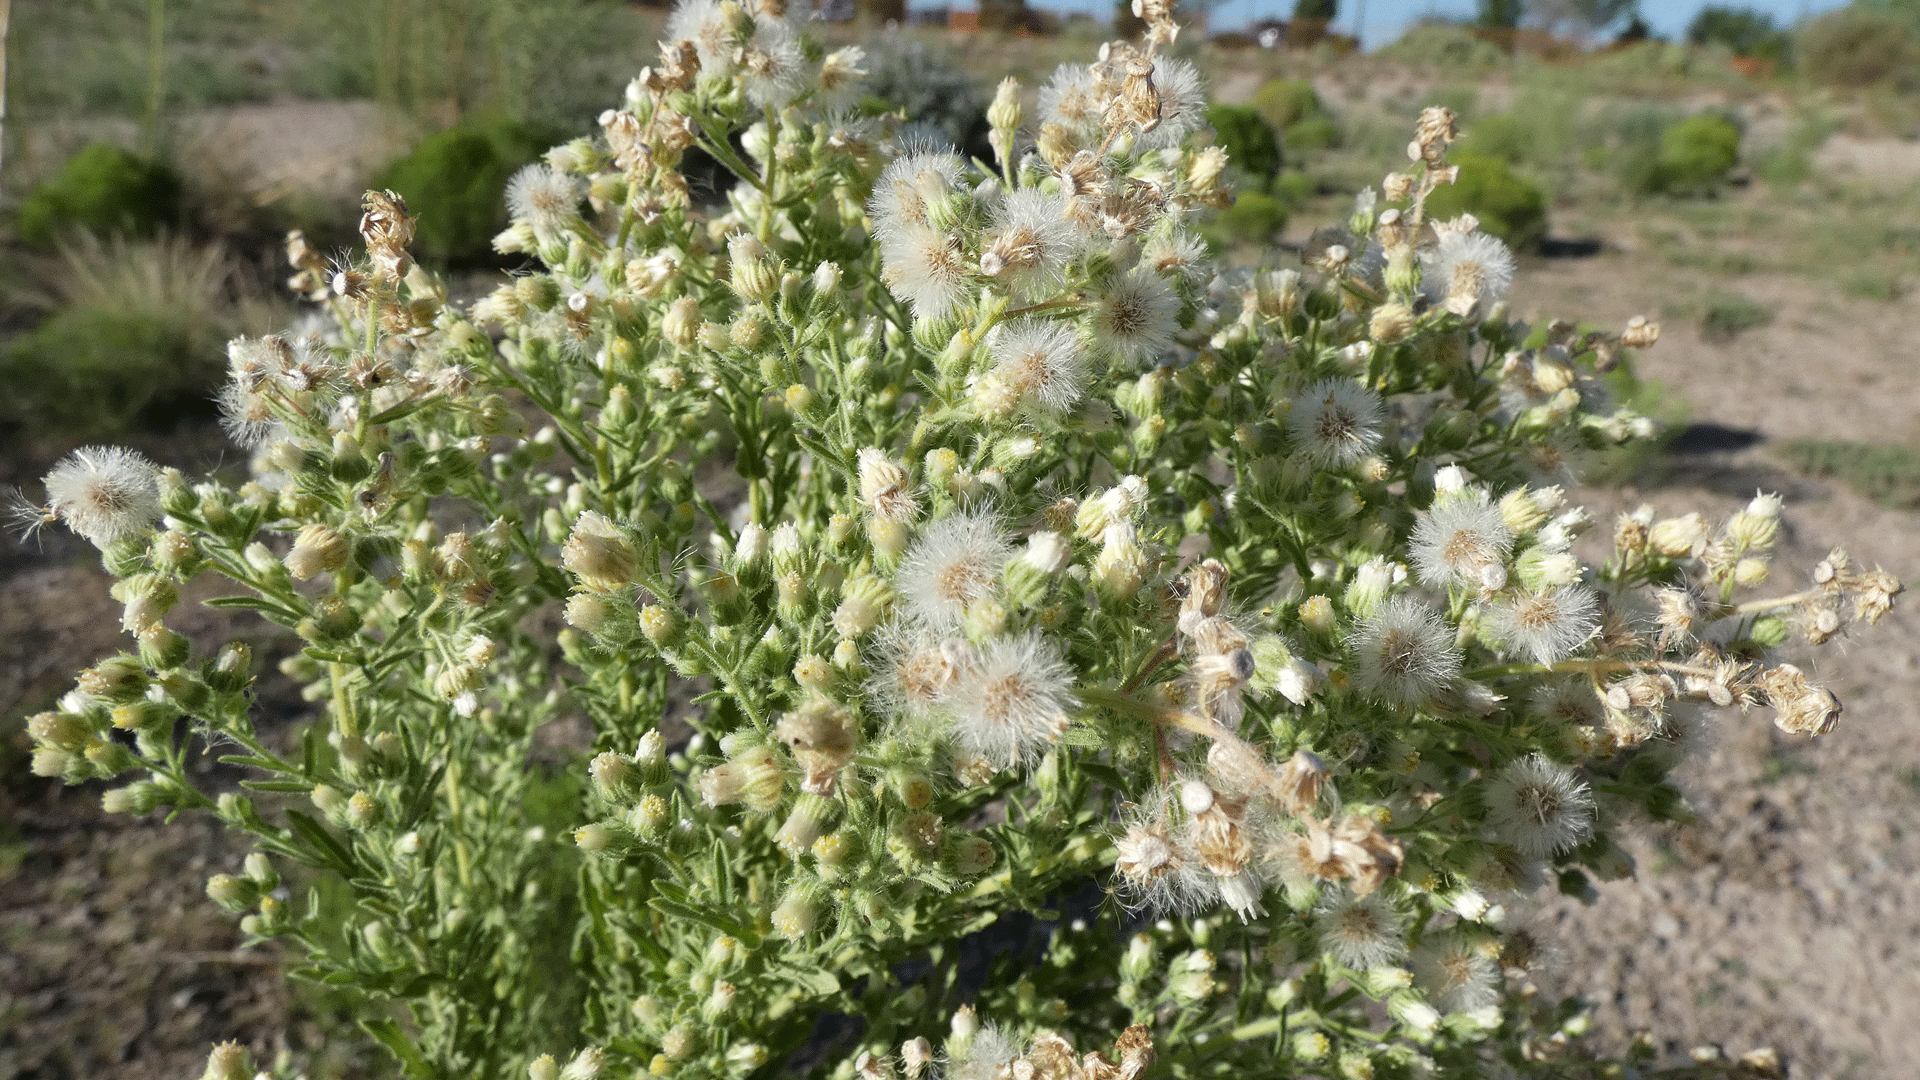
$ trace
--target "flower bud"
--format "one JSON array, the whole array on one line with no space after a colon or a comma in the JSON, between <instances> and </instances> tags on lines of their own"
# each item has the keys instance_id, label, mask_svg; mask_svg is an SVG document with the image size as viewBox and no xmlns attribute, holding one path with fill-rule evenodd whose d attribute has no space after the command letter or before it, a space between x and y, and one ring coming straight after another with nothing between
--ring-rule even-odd
<instances>
[{"instance_id":1,"label":"flower bud","mask_svg":"<svg viewBox=\"0 0 1920 1080\"><path fill-rule=\"evenodd\" d=\"M657 647L665 649L677 646L684 634L684 620L677 612L656 604L650 604L643 607L639 613L639 625L642 633Z\"/></svg>"},{"instance_id":2,"label":"flower bud","mask_svg":"<svg viewBox=\"0 0 1920 1080\"><path fill-rule=\"evenodd\" d=\"M210 1054L201 1080L253 1080L253 1068L249 1050L236 1042L224 1042L215 1045Z\"/></svg>"},{"instance_id":3,"label":"flower bud","mask_svg":"<svg viewBox=\"0 0 1920 1080\"><path fill-rule=\"evenodd\" d=\"M206 895L228 912L236 914L249 910L257 900L260 894L258 884L245 878L226 874L216 874L209 879L206 886Z\"/></svg>"},{"instance_id":4,"label":"flower bud","mask_svg":"<svg viewBox=\"0 0 1920 1080\"><path fill-rule=\"evenodd\" d=\"M571 535L562 550L562 564L579 577L583 585L593 591L607 593L619 591L633 581L637 566L637 559L631 545L622 532L604 516L594 511L583 511L576 521Z\"/></svg>"},{"instance_id":5,"label":"flower bud","mask_svg":"<svg viewBox=\"0 0 1920 1080\"><path fill-rule=\"evenodd\" d=\"M771 916L772 928L775 934L793 941L809 935L817 926L820 912L818 902L802 887L794 887L774 910Z\"/></svg>"},{"instance_id":6,"label":"flower bud","mask_svg":"<svg viewBox=\"0 0 1920 1080\"><path fill-rule=\"evenodd\" d=\"M779 288L779 270L758 240L750 234L742 233L729 238L728 245L730 264L730 284L736 293L750 302L765 302L773 298Z\"/></svg>"}]
</instances>

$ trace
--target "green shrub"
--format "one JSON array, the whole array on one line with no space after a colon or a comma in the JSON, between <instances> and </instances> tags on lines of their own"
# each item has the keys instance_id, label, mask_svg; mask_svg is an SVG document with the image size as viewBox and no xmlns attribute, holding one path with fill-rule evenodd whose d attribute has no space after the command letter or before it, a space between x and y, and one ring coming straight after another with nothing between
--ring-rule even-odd
<instances>
[{"instance_id":1,"label":"green shrub","mask_svg":"<svg viewBox=\"0 0 1920 1080\"><path fill-rule=\"evenodd\" d=\"M1519 117L1510 113L1482 118L1467 127L1458 143L1459 149L1502 161L1510 165L1524 162L1534 155L1532 128Z\"/></svg>"},{"instance_id":2,"label":"green shrub","mask_svg":"<svg viewBox=\"0 0 1920 1080\"><path fill-rule=\"evenodd\" d=\"M1717 44L1726 47L1737 55L1758 57L1780 61L1787 59L1791 39L1770 14L1753 9L1714 5L1702 8L1689 25L1686 34L1687 43L1698 46Z\"/></svg>"},{"instance_id":3,"label":"green shrub","mask_svg":"<svg viewBox=\"0 0 1920 1080\"><path fill-rule=\"evenodd\" d=\"M1327 111L1309 80L1273 79L1262 85L1254 94L1251 104L1267 122L1282 131L1309 116Z\"/></svg>"},{"instance_id":4,"label":"green shrub","mask_svg":"<svg viewBox=\"0 0 1920 1080\"><path fill-rule=\"evenodd\" d=\"M1262 191L1269 190L1283 163L1281 145L1272 126L1252 106L1216 104L1208 107L1207 118L1215 133L1217 142L1226 150L1231 164L1257 183Z\"/></svg>"},{"instance_id":5,"label":"green shrub","mask_svg":"<svg viewBox=\"0 0 1920 1080\"><path fill-rule=\"evenodd\" d=\"M19 240L33 248L48 248L63 234L84 231L100 235L112 234L143 235L178 221L182 211L183 189L179 176L167 165L106 144L92 144L73 156L56 176L31 191L21 205L16 222Z\"/></svg>"},{"instance_id":6,"label":"green shrub","mask_svg":"<svg viewBox=\"0 0 1920 1080\"><path fill-rule=\"evenodd\" d=\"M1281 145L1295 152L1328 148L1339 143L1339 131L1337 123L1308 80L1273 79L1263 85L1254 95L1251 105L1265 121L1281 134Z\"/></svg>"},{"instance_id":7,"label":"green shrub","mask_svg":"<svg viewBox=\"0 0 1920 1080\"><path fill-rule=\"evenodd\" d=\"M508 224L503 192L510 176L560 139L545 130L519 123L497 122L455 128L429 137L408 154L387 166L376 178L374 186L397 191L420 218L416 249L422 257L435 262L468 264L492 261L492 238Z\"/></svg>"},{"instance_id":8,"label":"green shrub","mask_svg":"<svg viewBox=\"0 0 1920 1080\"><path fill-rule=\"evenodd\" d=\"M1800 32L1794 47L1801 70L1816 83L1843 86L1886 84L1901 90L1920 88L1920 11L1896 9L1890 6L1857 3L1813 19Z\"/></svg>"},{"instance_id":9,"label":"green shrub","mask_svg":"<svg viewBox=\"0 0 1920 1080\"><path fill-rule=\"evenodd\" d=\"M212 390L225 365L224 342L233 334L270 325L278 313L241 286L233 261L222 247L197 245L177 236L154 240L101 242L90 239L62 248L47 318L0 350L0 382L11 389L0 401L0 426L28 435L88 439L109 437L136 426L164 426L183 412L210 414Z\"/></svg>"},{"instance_id":10,"label":"green shrub","mask_svg":"<svg viewBox=\"0 0 1920 1080\"><path fill-rule=\"evenodd\" d=\"M1226 247L1236 243L1266 244L1276 237L1286 228L1290 215L1288 206L1278 198L1256 191L1243 191L1237 195L1234 205L1220 213L1206 231L1207 238L1217 247Z\"/></svg>"},{"instance_id":11,"label":"green shrub","mask_svg":"<svg viewBox=\"0 0 1920 1080\"><path fill-rule=\"evenodd\" d=\"M1424 67L1469 70L1481 70L1504 66L1509 59L1506 53L1496 45L1476 37L1464 28L1451 24L1416 24L1398 39L1377 51L1378 56L1405 64Z\"/></svg>"},{"instance_id":12,"label":"green shrub","mask_svg":"<svg viewBox=\"0 0 1920 1080\"><path fill-rule=\"evenodd\" d=\"M1741 134L1739 128L1724 116L1703 112L1670 125L1662 133L1657 178L1659 190L1674 194L1710 192L1724 182L1738 162Z\"/></svg>"},{"instance_id":13,"label":"green shrub","mask_svg":"<svg viewBox=\"0 0 1920 1080\"><path fill-rule=\"evenodd\" d=\"M1546 235L1548 195L1540 186L1516 174L1506 162L1468 149L1451 154L1451 160L1461 168L1455 184L1438 188L1427 200L1428 215L1439 221L1469 212L1479 219L1482 229L1507 241L1516 249L1529 248Z\"/></svg>"}]
</instances>

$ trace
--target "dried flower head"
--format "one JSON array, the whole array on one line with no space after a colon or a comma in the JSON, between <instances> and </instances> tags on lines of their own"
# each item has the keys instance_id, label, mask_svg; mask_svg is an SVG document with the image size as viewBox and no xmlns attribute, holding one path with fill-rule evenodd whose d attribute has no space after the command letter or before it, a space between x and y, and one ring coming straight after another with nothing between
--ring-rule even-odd
<instances>
[{"instance_id":1,"label":"dried flower head","mask_svg":"<svg viewBox=\"0 0 1920 1080\"><path fill-rule=\"evenodd\" d=\"M1334 378L1318 382L1294 398L1287 422L1296 447L1308 461L1324 467L1343 468L1357 463L1377 446L1381 439L1384 411L1379 396L1354 379Z\"/></svg>"},{"instance_id":2,"label":"dried flower head","mask_svg":"<svg viewBox=\"0 0 1920 1080\"><path fill-rule=\"evenodd\" d=\"M1355 660L1355 682L1374 697L1406 707L1417 707L1447 686L1459 674L1461 658L1454 646L1454 633L1433 609L1413 598L1402 596L1387 601L1378 611L1362 620L1348 641Z\"/></svg>"},{"instance_id":3,"label":"dried flower head","mask_svg":"<svg viewBox=\"0 0 1920 1080\"><path fill-rule=\"evenodd\" d=\"M1585 840L1591 834L1593 822L1593 800L1586 784L1573 771L1537 753L1508 763L1488 786L1486 797L1490 825L1527 858L1545 858L1567 851Z\"/></svg>"},{"instance_id":4,"label":"dried flower head","mask_svg":"<svg viewBox=\"0 0 1920 1080\"><path fill-rule=\"evenodd\" d=\"M120 540L145 533L161 515L156 466L141 454L125 448L93 446L73 451L44 477L48 511L77 534L103 549Z\"/></svg>"},{"instance_id":5,"label":"dried flower head","mask_svg":"<svg viewBox=\"0 0 1920 1080\"><path fill-rule=\"evenodd\" d=\"M962 670L949 689L946 704L953 733L960 745L1006 767L1037 756L1063 734L1078 703L1072 690L1076 675L1055 644L1033 631L1018 636L996 639L980 647L972 663Z\"/></svg>"}]
</instances>

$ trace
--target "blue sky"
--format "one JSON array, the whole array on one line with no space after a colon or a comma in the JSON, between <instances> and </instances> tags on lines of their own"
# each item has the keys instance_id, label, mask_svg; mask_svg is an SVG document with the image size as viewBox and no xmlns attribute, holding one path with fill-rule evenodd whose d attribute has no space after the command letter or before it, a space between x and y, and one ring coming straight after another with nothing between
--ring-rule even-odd
<instances>
[{"instance_id":1,"label":"blue sky","mask_svg":"<svg viewBox=\"0 0 1920 1080\"><path fill-rule=\"evenodd\" d=\"M1427 15L1472 16L1478 6L1470 0L1339 0L1340 17L1335 28L1350 34L1364 6L1363 42L1369 49L1397 38L1407 26ZM1642 0L1641 12L1663 37L1680 37L1698 10L1715 2L1725 6L1744 6L1771 13L1779 22L1792 23L1799 18L1843 6L1846 0ZM1214 11L1213 26L1218 29L1239 27L1257 18L1286 17L1293 10L1293 0L1226 0ZM1111 0L1028 0L1035 5L1054 10L1092 12L1104 17L1112 8Z\"/></svg>"}]
</instances>

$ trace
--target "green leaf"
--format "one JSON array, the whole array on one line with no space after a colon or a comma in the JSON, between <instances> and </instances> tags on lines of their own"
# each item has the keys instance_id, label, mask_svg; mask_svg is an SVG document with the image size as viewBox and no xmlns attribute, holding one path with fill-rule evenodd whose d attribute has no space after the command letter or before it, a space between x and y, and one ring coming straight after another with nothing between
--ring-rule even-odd
<instances>
[{"instance_id":1,"label":"green leaf","mask_svg":"<svg viewBox=\"0 0 1920 1080\"><path fill-rule=\"evenodd\" d=\"M290 781L254 781L242 780L239 785L250 790L267 792L290 793L304 793L310 791L313 785L304 782Z\"/></svg>"},{"instance_id":2,"label":"green leaf","mask_svg":"<svg viewBox=\"0 0 1920 1080\"><path fill-rule=\"evenodd\" d=\"M403 1033L393 1020L360 1020L360 1026L389 1049L401 1065L406 1075L421 1078L430 1078L435 1075L434 1070L410 1039Z\"/></svg>"},{"instance_id":3,"label":"green leaf","mask_svg":"<svg viewBox=\"0 0 1920 1080\"><path fill-rule=\"evenodd\" d=\"M203 606L216 609L239 609L256 610L291 625L298 622L301 616L280 603L263 597L243 596L212 597L201 601Z\"/></svg>"},{"instance_id":4,"label":"green leaf","mask_svg":"<svg viewBox=\"0 0 1920 1080\"><path fill-rule=\"evenodd\" d=\"M813 995L819 997L828 997L839 994L841 988L839 979L834 973L822 968L808 969L790 965L780 965L777 970Z\"/></svg>"},{"instance_id":5,"label":"green leaf","mask_svg":"<svg viewBox=\"0 0 1920 1080\"><path fill-rule=\"evenodd\" d=\"M664 915L697 923L744 941L757 937L736 923L662 897L654 897L648 901L649 906Z\"/></svg>"},{"instance_id":6,"label":"green leaf","mask_svg":"<svg viewBox=\"0 0 1920 1080\"><path fill-rule=\"evenodd\" d=\"M350 850L343 845L323 826L310 816L296 810L288 810L287 815L294 831L301 839L306 841L320 858L322 863L331 867L349 879L360 876L360 869Z\"/></svg>"}]
</instances>

